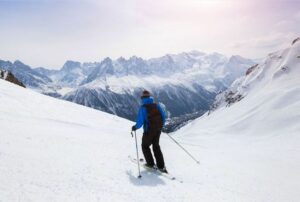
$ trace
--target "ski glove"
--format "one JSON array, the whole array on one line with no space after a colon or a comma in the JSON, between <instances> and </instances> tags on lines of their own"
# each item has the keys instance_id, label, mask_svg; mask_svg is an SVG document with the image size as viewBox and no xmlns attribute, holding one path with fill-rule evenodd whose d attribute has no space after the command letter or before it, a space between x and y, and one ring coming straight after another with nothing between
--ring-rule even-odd
<instances>
[{"instance_id":1,"label":"ski glove","mask_svg":"<svg viewBox=\"0 0 300 202\"><path fill-rule=\"evenodd\" d=\"M132 131L136 131L136 126L134 126L136 125L132 126Z\"/></svg>"}]
</instances>

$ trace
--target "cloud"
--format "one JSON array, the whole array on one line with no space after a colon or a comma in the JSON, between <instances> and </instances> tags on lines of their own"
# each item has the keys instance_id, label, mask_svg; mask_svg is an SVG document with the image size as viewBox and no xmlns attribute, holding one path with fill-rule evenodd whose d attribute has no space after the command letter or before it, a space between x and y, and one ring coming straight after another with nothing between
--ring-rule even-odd
<instances>
[{"instance_id":1,"label":"cloud","mask_svg":"<svg viewBox=\"0 0 300 202\"><path fill-rule=\"evenodd\" d=\"M298 11L294 16L295 19L300 20L300 11Z\"/></svg>"},{"instance_id":2,"label":"cloud","mask_svg":"<svg viewBox=\"0 0 300 202\"><path fill-rule=\"evenodd\" d=\"M282 20L280 21L274 25L277 27L275 28L282 29L293 26L295 22L292 20Z\"/></svg>"}]
</instances>

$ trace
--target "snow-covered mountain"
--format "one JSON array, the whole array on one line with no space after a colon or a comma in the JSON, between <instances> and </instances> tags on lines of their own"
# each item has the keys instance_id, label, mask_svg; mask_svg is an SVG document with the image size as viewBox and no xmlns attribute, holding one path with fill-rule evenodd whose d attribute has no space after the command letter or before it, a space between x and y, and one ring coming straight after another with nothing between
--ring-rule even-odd
<instances>
[{"instance_id":1,"label":"snow-covered mountain","mask_svg":"<svg viewBox=\"0 0 300 202\"><path fill-rule=\"evenodd\" d=\"M239 78L235 81L232 84L228 89L217 96L212 108L212 110L226 106L229 106L241 100L250 94L257 94L260 92L269 93L263 91L269 86L268 92L273 92L272 87L276 90L280 89L282 84L283 85L289 84L291 88L298 85L297 80L298 76L300 57L300 48L299 50L300 39L294 41L290 47L280 51L269 54L263 61L259 64L254 65L247 70L245 75ZM285 99L289 99L288 95ZM283 81L286 79L288 81Z\"/></svg>"},{"instance_id":2,"label":"snow-covered mountain","mask_svg":"<svg viewBox=\"0 0 300 202\"><path fill-rule=\"evenodd\" d=\"M215 96L220 90L224 90L237 78L244 74L245 72L255 62L238 56L227 57L217 53L208 54L196 51L191 51L178 54L169 54L162 57L149 59L147 60L134 56L128 59L122 57L115 60L106 57L102 62L86 63L82 63L74 61L67 61L60 70L49 70L45 68L40 68L32 69L18 61L13 64L10 63L11 69L22 82L38 91L51 96L60 98L124 117L133 120L135 117L139 104L140 93L143 89L147 89L152 92L155 99L160 101L167 111L170 117L181 117L177 120L185 120L189 117L201 116L208 109L214 100ZM21 69L26 69L23 71L18 71Z\"/></svg>"},{"instance_id":3,"label":"snow-covered mountain","mask_svg":"<svg viewBox=\"0 0 300 202\"><path fill-rule=\"evenodd\" d=\"M27 65L18 60L13 63L9 61L0 60L0 69L9 71L13 73L13 75L27 87L32 88L40 92L44 92L48 90L46 89L51 89L51 85L49 84L53 81L46 76L37 72Z\"/></svg>"},{"instance_id":4,"label":"snow-covered mountain","mask_svg":"<svg viewBox=\"0 0 300 202\"><path fill-rule=\"evenodd\" d=\"M35 68L35 72L36 71L50 78L53 82L57 84L61 87L65 87L74 88L78 87L88 75L92 72L95 67L99 65L98 63L85 63L81 64L80 62L74 61L68 60L70 61L66 61L62 68L59 70L50 70L45 68L39 67L41 68Z\"/></svg>"},{"instance_id":5,"label":"snow-covered mountain","mask_svg":"<svg viewBox=\"0 0 300 202\"><path fill-rule=\"evenodd\" d=\"M201 114L209 109L209 107L218 91L226 89L235 79L244 74L249 67L255 63L250 60L237 56L233 56L229 58L217 53L207 54L195 51L188 53L175 54L147 60L134 56L128 59L120 58L116 60L105 58L101 63L93 64L91 72L85 78L81 77L82 83L73 91L65 94L61 98L77 103L124 117L133 120L139 104L139 97L140 93L143 89L147 89L153 93L154 98L160 101L164 105L168 112L170 117L175 117L197 113Z\"/></svg>"},{"instance_id":6,"label":"snow-covered mountain","mask_svg":"<svg viewBox=\"0 0 300 202\"><path fill-rule=\"evenodd\" d=\"M283 50L269 54L263 62L250 68L246 75L235 81L227 91L219 96L217 108L212 112L201 117L182 128L174 134L174 138L181 139L183 143L189 144L201 150L202 165L208 169L214 182L218 184L231 194L236 195L236 201L298 201L300 197L299 171L300 167L300 79L300 38L289 47ZM228 182L231 180L236 182Z\"/></svg>"},{"instance_id":7,"label":"snow-covered mountain","mask_svg":"<svg viewBox=\"0 0 300 202\"><path fill-rule=\"evenodd\" d=\"M244 98L228 107L222 105L208 116L204 115L171 135L201 162L199 166L163 133L161 137L161 145L167 168L171 174L184 182L172 181L164 177L148 172L141 167L142 180L137 178L137 166L128 160L128 155L135 156L135 143L129 131L133 123L125 119L62 100L52 98L4 81L0 80L0 170L0 201L173 201L224 201L265 202L299 201L300 195L300 171L300 124L300 41L287 49L270 55L266 60L241 80L241 84L237 88ZM138 146L140 144L142 131L137 131ZM246 89L240 86L249 84Z\"/></svg>"}]
</instances>

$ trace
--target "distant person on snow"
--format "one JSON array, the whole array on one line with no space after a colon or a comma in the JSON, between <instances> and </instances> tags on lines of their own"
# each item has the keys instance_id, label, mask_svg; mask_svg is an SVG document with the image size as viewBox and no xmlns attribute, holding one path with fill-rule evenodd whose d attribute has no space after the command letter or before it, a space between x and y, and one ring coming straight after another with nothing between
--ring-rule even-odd
<instances>
[{"instance_id":1,"label":"distant person on snow","mask_svg":"<svg viewBox=\"0 0 300 202\"><path fill-rule=\"evenodd\" d=\"M165 123L165 114L160 105L153 102L153 98L151 98L148 90L144 90L141 97L142 104L139 109L136 121L136 125L132 126L132 131L135 131L143 126L144 133L142 139L142 149L146 162L145 166L153 168L155 164L150 148L151 144L153 150L156 161L157 168L162 172L168 173L165 167L164 159L160 147L159 142L161 131Z\"/></svg>"}]
</instances>

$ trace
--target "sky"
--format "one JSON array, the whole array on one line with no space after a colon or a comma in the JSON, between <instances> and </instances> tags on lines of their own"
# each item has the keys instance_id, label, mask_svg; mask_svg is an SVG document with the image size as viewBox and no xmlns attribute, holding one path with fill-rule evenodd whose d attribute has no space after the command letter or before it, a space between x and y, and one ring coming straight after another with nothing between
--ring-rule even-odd
<instances>
[{"instance_id":1,"label":"sky","mask_svg":"<svg viewBox=\"0 0 300 202\"><path fill-rule=\"evenodd\" d=\"M58 69L62 67L66 60L74 60L82 62L89 62L100 61L106 57L117 58L122 56L128 58L134 55L145 58L158 57L170 53L187 52L193 50L205 52L217 52L227 55L239 55L253 59L265 57L269 53L281 49L290 44L292 40L300 35L300 0L0 0L0 59L13 61L17 59L33 67L44 67L52 69Z\"/></svg>"}]
</instances>

